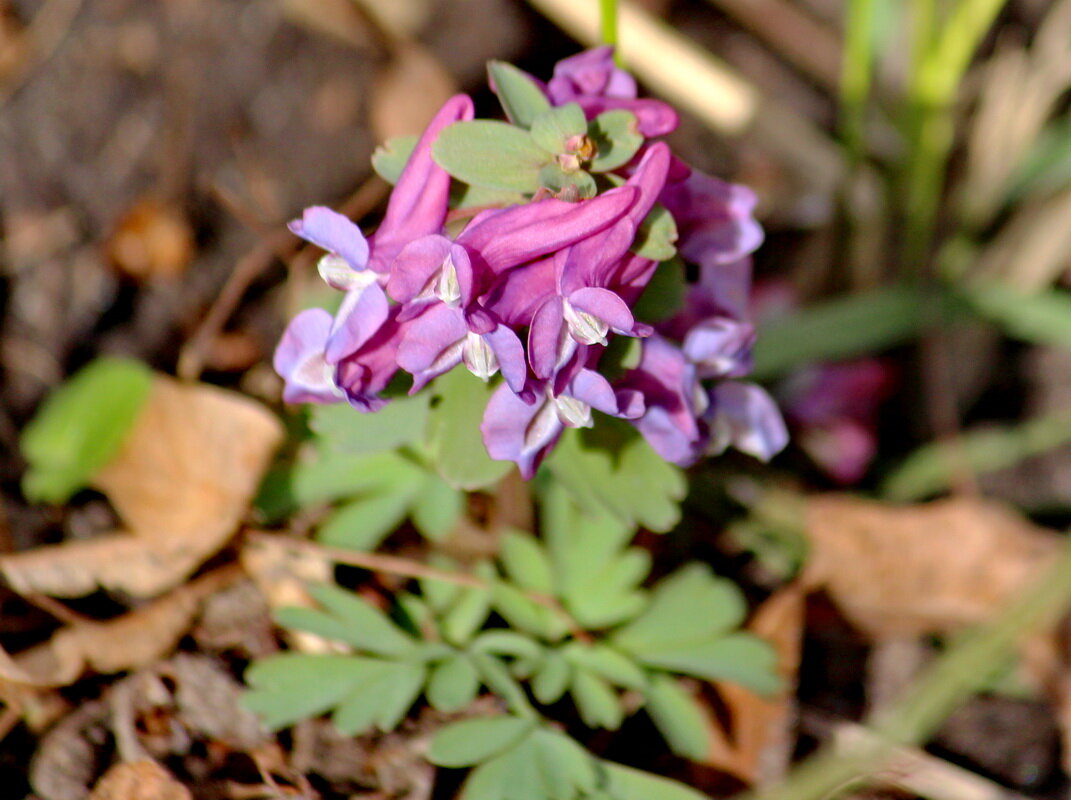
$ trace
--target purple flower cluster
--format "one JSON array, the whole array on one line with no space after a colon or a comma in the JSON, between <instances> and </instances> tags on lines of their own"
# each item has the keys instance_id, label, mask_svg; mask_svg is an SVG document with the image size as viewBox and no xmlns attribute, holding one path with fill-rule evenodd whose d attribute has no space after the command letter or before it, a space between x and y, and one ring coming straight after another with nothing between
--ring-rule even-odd
<instances>
[{"instance_id":1,"label":"purple flower cluster","mask_svg":"<svg viewBox=\"0 0 1071 800\"><path fill-rule=\"evenodd\" d=\"M412 376L411 394L460 364L485 381L500 372L503 380L489 401L480 430L491 458L514 461L529 478L567 428L593 425L593 410L631 421L663 458L682 465L731 446L765 459L782 449L787 439L782 418L768 395L757 386L735 380L748 372L754 332L747 311L750 277L749 254L763 237L751 214L755 200L749 190L702 175L673 157L665 143L648 141L595 197L582 200L541 190L524 203L478 210L459 231L448 223L451 176L433 159L432 144L448 125L473 118L472 100L462 94L447 101L419 140L397 182L380 227L367 239L350 220L324 207L310 207L290 228L327 252L318 267L325 282L346 294L337 313L310 309L293 319L275 352L275 369L287 380L283 398L289 402L348 402L360 411L375 412L389 400L382 393L400 369ZM606 110L628 110L644 138L668 133L678 124L674 110L657 100L637 99L634 79L613 65L610 49L601 47L558 63L551 81L540 86L553 106L576 102L589 120ZM634 252L639 231L658 202L677 223L679 255L698 266L699 280L688 288L678 312L655 326L635 318L633 309L661 264ZM599 367L613 337L632 337L640 348L634 366L608 378Z\"/></svg>"}]
</instances>

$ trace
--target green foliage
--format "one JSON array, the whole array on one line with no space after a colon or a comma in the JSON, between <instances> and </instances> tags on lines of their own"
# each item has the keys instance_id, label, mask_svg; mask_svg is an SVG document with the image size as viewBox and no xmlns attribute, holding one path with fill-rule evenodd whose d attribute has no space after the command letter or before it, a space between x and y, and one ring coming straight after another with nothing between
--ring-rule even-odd
<instances>
[{"instance_id":1,"label":"green foliage","mask_svg":"<svg viewBox=\"0 0 1071 800\"><path fill-rule=\"evenodd\" d=\"M609 513L629 526L640 525L654 531L667 531L679 521L680 504L688 488L681 469L663 460L632 427L611 419L601 419L595 429L583 431L573 429L566 431L555 450L546 463L550 471L570 493L578 504L592 515Z\"/></svg>"},{"instance_id":2,"label":"green foliage","mask_svg":"<svg viewBox=\"0 0 1071 800\"><path fill-rule=\"evenodd\" d=\"M329 441L332 449L340 452L357 454L379 452L417 443L421 439L427 423L430 399L429 393L420 393L412 397L404 397L395 399L375 414L364 414L357 412L347 403L315 406L310 409L310 429L323 441Z\"/></svg>"},{"instance_id":3,"label":"green foliage","mask_svg":"<svg viewBox=\"0 0 1071 800\"><path fill-rule=\"evenodd\" d=\"M775 378L794 368L813 362L845 359L885 349L911 340L922 330L924 321L922 313L923 297L918 288L906 286L891 286L828 301L765 324L761 327L754 351L755 364L752 376L757 379Z\"/></svg>"},{"instance_id":4,"label":"green foliage","mask_svg":"<svg viewBox=\"0 0 1071 800\"><path fill-rule=\"evenodd\" d=\"M516 125L526 129L531 127L538 116L552 108L549 101L538 84L527 74L509 63L498 61L490 61L488 67L491 85L498 97L509 120Z\"/></svg>"},{"instance_id":5,"label":"green foliage","mask_svg":"<svg viewBox=\"0 0 1071 800\"><path fill-rule=\"evenodd\" d=\"M986 284L967 287L962 290L967 301L975 311L994 322L1009 336L1032 343L1066 348L1071 348L1071 293L1059 290L1051 290L1033 294L1025 294L997 284Z\"/></svg>"},{"instance_id":6,"label":"green foliage","mask_svg":"<svg viewBox=\"0 0 1071 800\"><path fill-rule=\"evenodd\" d=\"M510 462L494 461L487 454L479 428L482 417L493 388L464 369L456 369L434 380L431 388L434 408L429 418L427 433L427 447L430 459L446 482L457 489L475 490L494 484L514 467Z\"/></svg>"},{"instance_id":7,"label":"green foliage","mask_svg":"<svg viewBox=\"0 0 1071 800\"><path fill-rule=\"evenodd\" d=\"M885 496L896 501L920 500L948 489L956 478L958 471L966 467L975 475L1012 467L1028 458L1047 452L1071 441L1071 412L1063 411L1032 418L1014 425L985 427L964 432L953 442L935 442L922 446L905 459L901 465L886 477L882 488Z\"/></svg>"},{"instance_id":8,"label":"green foliage","mask_svg":"<svg viewBox=\"0 0 1071 800\"><path fill-rule=\"evenodd\" d=\"M531 126L530 133L534 142L548 152L554 154L568 152L568 143L575 137L587 135L587 122L580 106L574 102L563 105L548 109L535 118Z\"/></svg>"},{"instance_id":9,"label":"green foliage","mask_svg":"<svg viewBox=\"0 0 1071 800\"><path fill-rule=\"evenodd\" d=\"M453 177L466 183L497 189L533 193L539 188L539 170L551 161L552 155L537 145L526 131L507 123L490 120L474 120L454 123L440 133L432 149L433 159Z\"/></svg>"},{"instance_id":10,"label":"green foliage","mask_svg":"<svg viewBox=\"0 0 1071 800\"><path fill-rule=\"evenodd\" d=\"M376 148L371 158L373 169L379 176L392 185L398 181L418 141L418 136L413 135L409 136L394 137Z\"/></svg>"},{"instance_id":11,"label":"green foliage","mask_svg":"<svg viewBox=\"0 0 1071 800\"><path fill-rule=\"evenodd\" d=\"M63 503L75 492L89 484L95 474L117 454L149 395L153 379L151 370L140 362L122 358L104 357L90 363L49 396L22 434L20 449L29 465L21 483L23 492L28 500Z\"/></svg>"},{"instance_id":12,"label":"green foliage","mask_svg":"<svg viewBox=\"0 0 1071 800\"><path fill-rule=\"evenodd\" d=\"M655 205L642 222L637 233L636 241L630 250L637 255L657 261L666 261L673 258L677 252L674 244L678 237L678 233L675 220L667 209L660 205ZM682 291L686 283L682 280L678 291Z\"/></svg>"},{"instance_id":13,"label":"green foliage","mask_svg":"<svg viewBox=\"0 0 1071 800\"><path fill-rule=\"evenodd\" d=\"M596 172L609 171L625 165L634 157L643 143L643 136L638 132L636 116L631 112L622 109L603 112L592 120L588 128L588 134L596 146L597 154L591 164L591 169Z\"/></svg>"}]
</instances>

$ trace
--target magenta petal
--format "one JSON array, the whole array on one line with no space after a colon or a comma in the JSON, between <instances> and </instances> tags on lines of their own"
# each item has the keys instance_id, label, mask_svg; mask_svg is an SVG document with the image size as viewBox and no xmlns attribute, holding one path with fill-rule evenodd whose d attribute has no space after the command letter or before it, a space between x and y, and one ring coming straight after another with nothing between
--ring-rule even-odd
<instances>
[{"instance_id":1,"label":"magenta petal","mask_svg":"<svg viewBox=\"0 0 1071 800\"><path fill-rule=\"evenodd\" d=\"M369 255L369 244L360 230L351 220L327 207L314 206L305 209L301 220L293 220L288 226L293 233L329 252L339 255L355 270L362 270L367 266Z\"/></svg>"},{"instance_id":2,"label":"magenta petal","mask_svg":"<svg viewBox=\"0 0 1071 800\"><path fill-rule=\"evenodd\" d=\"M628 251L635 239L636 227L628 217L624 217L600 233L581 240L565 251L558 281L560 290L565 295L585 287L610 285L621 268L623 259L631 258Z\"/></svg>"},{"instance_id":3,"label":"magenta petal","mask_svg":"<svg viewBox=\"0 0 1071 800\"><path fill-rule=\"evenodd\" d=\"M274 369L286 382L283 394L284 401L290 403L332 403L342 400L342 393L333 381L334 369L324 360L324 350L332 322L332 316L324 309L314 308L303 311L291 320L274 353L273 362Z\"/></svg>"},{"instance_id":4,"label":"magenta petal","mask_svg":"<svg viewBox=\"0 0 1071 800\"><path fill-rule=\"evenodd\" d=\"M727 377L739 377L750 372L752 365L751 352L755 337L754 327L750 324L723 317L714 317L703 321L691 328L685 338L682 347L686 357L697 366L701 378Z\"/></svg>"},{"instance_id":5,"label":"magenta petal","mask_svg":"<svg viewBox=\"0 0 1071 800\"><path fill-rule=\"evenodd\" d=\"M664 408L656 406L647 408L646 412L634 424L654 450L665 460L680 466L689 466L695 462L702 453L704 443L696 436L691 436L679 427L671 414Z\"/></svg>"},{"instance_id":6,"label":"magenta petal","mask_svg":"<svg viewBox=\"0 0 1071 800\"><path fill-rule=\"evenodd\" d=\"M372 238L372 248L369 268L381 273L387 273L394 259L406 244L424 235L440 232L446 218L450 180L449 174L435 163L431 154L431 148L440 131L454 122L473 119L474 111L471 99L464 95L456 95L446 102L423 133L391 194L386 213L379 228Z\"/></svg>"},{"instance_id":7,"label":"magenta petal","mask_svg":"<svg viewBox=\"0 0 1071 800\"><path fill-rule=\"evenodd\" d=\"M461 345L469 331L459 310L440 304L434 304L418 317L406 324L397 353L398 366L415 376L413 391L417 391L430 380L450 370L461 361L462 354Z\"/></svg>"},{"instance_id":8,"label":"magenta petal","mask_svg":"<svg viewBox=\"0 0 1071 800\"><path fill-rule=\"evenodd\" d=\"M564 428L559 418L553 401L546 398L529 405L514 393L508 386L502 385L492 396L486 408L480 430L488 453L492 459L513 461L517 464L523 477L528 480L533 476L542 459L557 442Z\"/></svg>"},{"instance_id":9,"label":"magenta petal","mask_svg":"<svg viewBox=\"0 0 1071 800\"><path fill-rule=\"evenodd\" d=\"M382 288L377 282L367 286L349 291L345 297L336 315L330 336L327 342L325 355L328 363L336 364L362 347L384 324L390 313L390 304Z\"/></svg>"},{"instance_id":10,"label":"magenta petal","mask_svg":"<svg viewBox=\"0 0 1071 800\"><path fill-rule=\"evenodd\" d=\"M494 329L482 336L495 354L499 364L499 368L504 379L509 388L516 393L522 392L526 384L528 372L524 348L520 340L514 331L505 325L499 325Z\"/></svg>"},{"instance_id":11,"label":"magenta petal","mask_svg":"<svg viewBox=\"0 0 1071 800\"><path fill-rule=\"evenodd\" d=\"M665 142L656 142L649 146L632 174L629 178L626 185L635 187L640 192L636 202L628 214L635 225L639 226L655 204L666 183L672 157L669 147Z\"/></svg>"},{"instance_id":12,"label":"magenta petal","mask_svg":"<svg viewBox=\"0 0 1071 800\"><path fill-rule=\"evenodd\" d=\"M458 237L458 242L480 253L490 269L496 273L566 247L611 225L623 216L636 200L636 190L630 187L621 187L589 200L571 203L549 198L478 216Z\"/></svg>"},{"instance_id":13,"label":"magenta petal","mask_svg":"<svg viewBox=\"0 0 1071 800\"><path fill-rule=\"evenodd\" d=\"M442 267L443 263L453 246L450 240L438 234L432 234L416 239L403 247L394 260L386 287L389 297L400 303L405 303L417 297Z\"/></svg>"},{"instance_id":14,"label":"magenta petal","mask_svg":"<svg viewBox=\"0 0 1071 800\"><path fill-rule=\"evenodd\" d=\"M560 61L555 65L552 78L547 87L549 98L556 104L563 104L571 101L579 95L593 95L624 98L635 98L637 91L635 79L627 72L617 67L613 60L613 47L603 46L585 51Z\"/></svg>"},{"instance_id":15,"label":"magenta petal","mask_svg":"<svg viewBox=\"0 0 1071 800\"><path fill-rule=\"evenodd\" d=\"M528 327L536 310L548 299L556 295L555 286L556 257L547 257L510 270L500 276L482 303L491 310L504 322L514 328Z\"/></svg>"},{"instance_id":16,"label":"magenta petal","mask_svg":"<svg viewBox=\"0 0 1071 800\"><path fill-rule=\"evenodd\" d=\"M534 314L529 331L528 341L529 359L535 375L544 381L552 376L559 364L562 353L563 338L564 317L562 299L556 296L547 300Z\"/></svg>"},{"instance_id":17,"label":"magenta petal","mask_svg":"<svg viewBox=\"0 0 1071 800\"><path fill-rule=\"evenodd\" d=\"M712 449L716 452L731 446L766 462L784 448L788 441L788 433L780 412L771 397L758 385L729 381L718 384L711 392L711 406L708 413L712 436Z\"/></svg>"},{"instance_id":18,"label":"magenta petal","mask_svg":"<svg viewBox=\"0 0 1071 800\"><path fill-rule=\"evenodd\" d=\"M619 416L619 411L616 395L608 380L600 374L590 369L582 369L573 378L564 394L579 400L597 410L612 416Z\"/></svg>"},{"instance_id":19,"label":"magenta petal","mask_svg":"<svg viewBox=\"0 0 1071 800\"><path fill-rule=\"evenodd\" d=\"M635 322L633 315L627 304L617 294L607 289L593 287L580 289L570 294L568 300L571 305L578 310L589 314L607 324L610 328L619 333L628 334L632 332Z\"/></svg>"},{"instance_id":20,"label":"magenta petal","mask_svg":"<svg viewBox=\"0 0 1071 800\"><path fill-rule=\"evenodd\" d=\"M358 352L342 360L337 366L335 378L351 405L363 412L371 412L380 409L389 401L379 395L387 386L398 370L397 351L400 339L398 327L394 319L387 321Z\"/></svg>"},{"instance_id":21,"label":"magenta petal","mask_svg":"<svg viewBox=\"0 0 1071 800\"><path fill-rule=\"evenodd\" d=\"M588 96L578 96L572 99L580 105L588 119L592 119L605 111L621 109L629 111L636 116L638 133L649 138L665 135L676 129L679 124L679 116L671 106L663 102L649 98L634 99Z\"/></svg>"}]
</instances>

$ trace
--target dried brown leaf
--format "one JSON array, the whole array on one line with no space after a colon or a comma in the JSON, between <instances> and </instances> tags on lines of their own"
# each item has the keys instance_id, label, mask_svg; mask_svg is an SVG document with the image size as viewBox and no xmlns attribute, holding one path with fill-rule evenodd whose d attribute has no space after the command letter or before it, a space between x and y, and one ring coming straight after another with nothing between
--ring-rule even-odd
<instances>
[{"instance_id":1,"label":"dried brown leaf","mask_svg":"<svg viewBox=\"0 0 1071 800\"><path fill-rule=\"evenodd\" d=\"M87 800L192 800L192 794L166 770L154 761L145 760L128 763L121 763L114 766L100 779Z\"/></svg>"},{"instance_id":2,"label":"dried brown leaf","mask_svg":"<svg viewBox=\"0 0 1071 800\"><path fill-rule=\"evenodd\" d=\"M12 657L0 648L0 680L17 686L52 687L72 684L87 668L102 673L111 673L140 667L152 663L168 653L189 628L202 600L220 588L238 579L241 573L236 567L227 567L208 574L141 608L106 622L81 623L63 628L44 643Z\"/></svg>"},{"instance_id":3,"label":"dried brown leaf","mask_svg":"<svg viewBox=\"0 0 1071 800\"><path fill-rule=\"evenodd\" d=\"M988 620L1045 565L1053 560L1060 543L1057 534L1035 525L999 503L977 498L953 498L917 506L897 507L842 495L813 496L807 503L806 524L811 551L803 579L808 588L825 588L849 620L873 638L942 634Z\"/></svg>"},{"instance_id":4,"label":"dried brown leaf","mask_svg":"<svg viewBox=\"0 0 1071 800\"><path fill-rule=\"evenodd\" d=\"M729 713L732 731L730 736L724 734L712 737L713 745L707 764L732 774L751 786L762 787L782 778L790 763L793 745L794 697L800 658L804 617L804 591L799 584L791 584L782 588L758 608L748 626L749 630L769 642L776 650L778 657L778 672L784 682L784 689L775 697L763 697L735 683L717 683L716 688Z\"/></svg>"},{"instance_id":5,"label":"dried brown leaf","mask_svg":"<svg viewBox=\"0 0 1071 800\"><path fill-rule=\"evenodd\" d=\"M16 591L80 597L100 586L142 597L156 595L180 583L225 543L245 513L282 434L278 420L261 405L241 395L206 385L186 385L160 375L155 380L152 392L120 452L92 481L107 495L129 531L0 557L0 571Z\"/></svg>"}]
</instances>

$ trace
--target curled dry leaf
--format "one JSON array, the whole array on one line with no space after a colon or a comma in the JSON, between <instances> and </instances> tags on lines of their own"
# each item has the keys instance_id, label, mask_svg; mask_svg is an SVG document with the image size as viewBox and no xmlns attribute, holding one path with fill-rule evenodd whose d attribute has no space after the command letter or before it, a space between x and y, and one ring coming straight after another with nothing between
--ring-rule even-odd
<instances>
[{"instance_id":1,"label":"curled dry leaf","mask_svg":"<svg viewBox=\"0 0 1071 800\"><path fill-rule=\"evenodd\" d=\"M222 587L238 579L241 574L237 568L227 567L208 574L143 607L110 621L75 624L61 629L46 642L12 657L0 648L0 682L31 687L52 687L72 684L87 667L103 674L140 667L158 660L171 650L189 628L202 600Z\"/></svg>"},{"instance_id":2,"label":"curled dry leaf","mask_svg":"<svg viewBox=\"0 0 1071 800\"><path fill-rule=\"evenodd\" d=\"M903 508L841 495L812 497L807 504L806 527L811 551L803 579L807 588L824 588L850 621L874 639L949 633L968 625L987 621L1056 556L1061 538L1051 530L1039 528L1001 504L978 498L954 498Z\"/></svg>"},{"instance_id":3,"label":"curled dry leaf","mask_svg":"<svg viewBox=\"0 0 1071 800\"><path fill-rule=\"evenodd\" d=\"M202 384L188 385L157 375L150 396L117 456L93 478L93 484L106 494L126 526L124 531L84 541L75 541L0 557L0 572L17 592L37 592L54 596L82 596L100 587L123 591L139 597L154 596L178 584L224 544L244 515L283 432L277 419L261 405L238 394Z\"/></svg>"},{"instance_id":4,"label":"curled dry leaf","mask_svg":"<svg viewBox=\"0 0 1071 800\"><path fill-rule=\"evenodd\" d=\"M799 584L794 583L785 586L764 602L756 611L747 629L769 642L777 652L779 674L784 682L783 690L775 696L765 697L735 683L716 683L716 688L729 714L731 733L712 736L712 747L707 763L735 776L749 785L760 788L782 778L789 766L795 741L793 730L795 714L794 699L801 653L805 592Z\"/></svg>"},{"instance_id":5,"label":"curled dry leaf","mask_svg":"<svg viewBox=\"0 0 1071 800\"><path fill-rule=\"evenodd\" d=\"M114 766L100 779L87 800L192 800L192 794L166 770L154 761L144 760L128 763L121 763Z\"/></svg>"}]
</instances>

